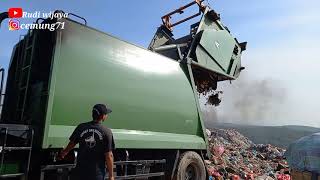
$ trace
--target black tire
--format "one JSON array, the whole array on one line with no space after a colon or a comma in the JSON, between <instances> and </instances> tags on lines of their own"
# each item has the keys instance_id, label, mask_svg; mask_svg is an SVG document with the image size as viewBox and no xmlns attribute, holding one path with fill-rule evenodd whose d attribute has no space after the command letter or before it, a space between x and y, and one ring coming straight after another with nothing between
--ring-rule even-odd
<instances>
[{"instance_id":1,"label":"black tire","mask_svg":"<svg viewBox=\"0 0 320 180\"><path fill-rule=\"evenodd\" d=\"M180 156L179 163L177 168L176 179L179 180L205 180L206 178L206 172L203 160L202 159L198 153L191 151L187 151Z\"/></svg>"}]
</instances>

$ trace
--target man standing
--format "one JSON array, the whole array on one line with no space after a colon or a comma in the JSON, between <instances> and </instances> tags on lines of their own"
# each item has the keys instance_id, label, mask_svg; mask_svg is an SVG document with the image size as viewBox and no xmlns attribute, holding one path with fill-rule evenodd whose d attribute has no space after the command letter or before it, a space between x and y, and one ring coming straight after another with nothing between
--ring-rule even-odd
<instances>
[{"instance_id":1,"label":"man standing","mask_svg":"<svg viewBox=\"0 0 320 180\"><path fill-rule=\"evenodd\" d=\"M110 180L114 180L113 171L113 155L112 151L114 148L114 142L112 133L110 129L102 125L101 122L107 119L108 115L112 110L103 104L96 104L93 108L92 112L92 116L93 120L89 122L78 125L72 134L69 139L70 141L66 148L62 150L59 156L62 159L67 155L69 151L73 149L78 142L79 144L79 149L75 171L76 176L75 180L104 180L106 174L105 167L107 166Z\"/></svg>"}]
</instances>

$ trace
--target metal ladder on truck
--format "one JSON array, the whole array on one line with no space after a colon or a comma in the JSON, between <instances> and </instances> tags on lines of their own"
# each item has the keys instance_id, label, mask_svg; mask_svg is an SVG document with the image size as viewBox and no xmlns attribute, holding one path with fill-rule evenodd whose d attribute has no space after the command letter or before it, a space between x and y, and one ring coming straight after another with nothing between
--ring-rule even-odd
<instances>
[{"instance_id":1,"label":"metal ladder on truck","mask_svg":"<svg viewBox=\"0 0 320 180\"><path fill-rule=\"evenodd\" d=\"M24 42L19 49L19 56L21 57L18 57L21 64L16 68L19 68L19 76L17 80L18 84L18 98L16 110L17 117L16 120L22 122L27 123L29 122L24 122L29 119L23 119L28 117L24 116L26 115L26 106L28 94L30 80L32 63L33 61L34 50L35 48L33 46L36 40L36 34L33 30L29 30L28 34L24 36Z\"/></svg>"},{"instance_id":2,"label":"metal ladder on truck","mask_svg":"<svg viewBox=\"0 0 320 180\"><path fill-rule=\"evenodd\" d=\"M3 94L3 90L4 76L5 72L4 68L0 68L1 77L0 88L0 120L1 120L3 105L3 98L5 94Z\"/></svg>"},{"instance_id":3,"label":"metal ladder on truck","mask_svg":"<svg viewBox=\"0 0 320 180\"><path fill-rule=\"evenodd\" d=\"M29 30L28 34L24 36L20 36L19 43L16 50L18 51L17 58L17 64L15 70L15 82L18 89L18 93L15 111L16 116L12 122L18 122L18 124L0 124L0 179L8 179L16 178L27 180L29 172L30 166L32 149L34 137L34 131L28 124L26 116L27 114L26 110L26 106L30 81L31 71L32 62L34 58L33 56L35 50L34 45L36 37L36 32ZM1 108L3 108L3 84L4 70L0 68L1 74L0 101Z\"/></svg>"},{"instance_id":4,"label":"metal ladder on truck","mask_svg":"<svg viewBox=\"0 0 320 180\"><path fill-rule=\"evenodd\" d=\"M33 129L28 128L28 126L20 125L1 124L0 135L0 142L1 140L0 148L0 154L1 158L0 167L0 179L13 178L19 178L25 180L27 180L30 165L32 148L33 143L34 131ZM13 152L25 152L26 157L25 161L21 161L21 159L17 159L21 162L25 162L23 166L20 164L13 164L16 162L11 160ZM15 142L9 141L10 138L20 138L19 143ZM11 156L11 158L7 158Z\"/></svg>"}]
</instances>

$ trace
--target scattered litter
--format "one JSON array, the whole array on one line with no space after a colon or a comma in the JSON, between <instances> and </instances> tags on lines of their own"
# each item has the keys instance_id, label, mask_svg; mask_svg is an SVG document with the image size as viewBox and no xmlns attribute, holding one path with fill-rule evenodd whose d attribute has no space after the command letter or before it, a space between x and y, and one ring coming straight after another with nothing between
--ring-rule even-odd
<instances>
[{"instance_id":1,"label":"scattered litter","mask_svg":"<svg viewBox=\"0 0 320 180\"><path fill-rule=\"evenodd\" d=\"M210 143L210 148L212 155L210 161L205 161L208 171L208 172L212 179L248 180L258 179L259 180L273 180L277 179L282 180L291 180L289 168L287 163L284 157L285 149L268 144L255 144L246 137L233 129L210 129L207 133Z\"/></svg>"}]
</instances>

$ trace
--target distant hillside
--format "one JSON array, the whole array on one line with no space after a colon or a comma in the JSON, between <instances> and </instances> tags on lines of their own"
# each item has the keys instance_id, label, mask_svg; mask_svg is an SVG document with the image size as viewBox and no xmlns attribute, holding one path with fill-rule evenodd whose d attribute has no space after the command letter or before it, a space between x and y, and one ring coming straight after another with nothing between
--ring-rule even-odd
<instances>
[{"instance_id":1,"label":"distant hillside","mask_svg":"<svg viewBox=\"0 0 320 180\"><path fill-rule=\"evenodd\" d=\"M210 129L211 128L220 128L224 129L233 128L235 129L247 137L255 143L258 144L271 144L276 145L276 146L285 148L292 142L304 136L305 136L318 132L320 132L320 128L317 128L305 126L292 126L294 125L286 126L257 126L245 125L241 125L226 123L218 123L206 122L206 127Z\"/></svg>"}]
</instances>

